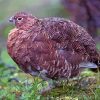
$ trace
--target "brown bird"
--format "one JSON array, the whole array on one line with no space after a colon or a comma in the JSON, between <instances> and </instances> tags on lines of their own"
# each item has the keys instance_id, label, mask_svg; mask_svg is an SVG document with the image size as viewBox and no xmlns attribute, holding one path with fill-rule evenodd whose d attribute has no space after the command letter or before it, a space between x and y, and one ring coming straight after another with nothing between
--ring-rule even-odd
<instances>
[{"instance_id":1,"label":"brown bird","mask_svg":"<svg viewBox=\"0 0 100 100\"><path fill-rule=\"evenodd\" d=\"M98 50L96 49L96 45L94 41L90 35L81 27L73 22L69 20L61 18L49 18L39 19L31 15L24 12L17 12L10 20L10 22L14 22L15 24L15 28L9 33L7 45L8 52L9 54L12 58L19 66L25 73L28 73L34 76L39 76L43 79L48 81L49 80L69 79L78 75L80 67L95 68L97 68L97 65L99 65L100 56ZM52 87L52 86L48 88L47 89L53 88Z\"/></svg>"}]
</instances>

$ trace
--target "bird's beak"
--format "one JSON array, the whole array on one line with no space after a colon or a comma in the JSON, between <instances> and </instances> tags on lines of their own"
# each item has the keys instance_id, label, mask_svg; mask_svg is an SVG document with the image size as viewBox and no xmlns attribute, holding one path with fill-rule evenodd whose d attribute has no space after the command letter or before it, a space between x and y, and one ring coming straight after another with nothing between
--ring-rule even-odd
<instances>
[{"instance_id":1,"label":"bird's beak","mask_svg":"<svg viewBox=\"0 0 100 100\"><path fill-rule=\"evenodd\" d=\"M15 23L14 22L14 17L10 17L9 22Z\"/></svg>"}]
</instances>

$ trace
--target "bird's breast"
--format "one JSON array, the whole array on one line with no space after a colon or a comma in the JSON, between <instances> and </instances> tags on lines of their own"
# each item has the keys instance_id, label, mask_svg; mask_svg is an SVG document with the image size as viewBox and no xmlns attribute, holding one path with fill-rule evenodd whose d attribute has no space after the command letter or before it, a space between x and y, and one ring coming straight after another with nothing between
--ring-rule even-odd
<instances>
[{"instance_id":1,"label":"bird's breast","mask_svg":"<svg viewBox=\"0 0 100 100\"><path fill-rule=\"evenodd\" d=\"M21 70L22 69L26 72L30 72L30 67L33 72L37 70L41 71L43 70L47 71L47 75L52 78L53 77L65 77L69 76L71 68L72 68L68 61L66 59L65 55L65 51L64 49L60 47L61 46L60 44L58 45L56 42L49 39L47 34L41 33L41 34L39 33L29 34L25 32L17 33L16 31L16 34L10 35L8 41L8 51L11 56L18 65L21 66ZM41 68L38 68L39 67Z\"/></svg>"},{"instance_id":2,"label":"bird's breast","mask_svg":"<svg viewBox=\"0 0 100 100\"><path fill-rule=\"evenodd\" d=\"M7 46L8 50L8 52L12 58L13 58L15 62L21 66L26 66L30 65L31 62L31 65L34 65L34 63L36 64L40 64L46 61L50 61L50 60L55 58L54 55L55 48L53 47L54 43L51 42L53 41L51 41L42 34L35 33L33 34L29 34L23 31L20 31L20 33L17 29L17 31L15 31L9 35L8 40Z\"/></svg>"}]
</instances>

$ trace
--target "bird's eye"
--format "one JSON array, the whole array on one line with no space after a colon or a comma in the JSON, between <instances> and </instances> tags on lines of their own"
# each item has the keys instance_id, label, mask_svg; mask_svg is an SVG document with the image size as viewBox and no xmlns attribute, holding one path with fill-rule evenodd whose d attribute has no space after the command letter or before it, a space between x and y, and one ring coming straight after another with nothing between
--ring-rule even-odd
<instances>
[{"instance_id":1,"label":"bird's eye","mask_svg":"<svg viewBox=\"0 0 100 100\"><path fill-rule=\"evenodd\" d=\"M18 21L20 21L24 18L18 17L20 18L17 18Z\"/></svg>"}]
</instances>

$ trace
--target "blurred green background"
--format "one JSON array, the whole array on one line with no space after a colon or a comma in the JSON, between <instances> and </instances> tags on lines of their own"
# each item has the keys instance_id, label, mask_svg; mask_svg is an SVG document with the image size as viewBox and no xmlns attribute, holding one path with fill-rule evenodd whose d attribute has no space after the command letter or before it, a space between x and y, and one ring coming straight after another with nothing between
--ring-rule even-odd
<instances>
[{"instance_id":1,"label":"blurred green background","mask_svg":"<svg viewBox=\"0 0 100 100\"><path fill-rule=\"evenodd\" d=\"M7 38L8 34L10 31L14 26L8 21L10 17L16 13L17 12L21 11L25 11L31 13L35 16L40 18L49 17L62 17L69 18L69 14L65 9L63 5L61 4L61 0L0 0L0 100L40 100L40 95L35 94L37 93L37 80L36 83L29 85L30 86L25 85L27 82L27 78L30 83L31 81L32 83L33 79L31 76L27 76L22 72L20 70L14 62L9 56L7 52L6 46ZM83 99L86 100L96 100L94 99ZM99 96L100 90L97 90ZM99 49L100 47L100 45L98 44L97 45ZM75 90L77 96L78 94L76 89L76 91ZM75 99L72 100L79 100L77 98ZM72 90L73 93L73 88L71 88ZM69 87L68 92L70 89ZM70 94L69 91L68 93ZM71 99L67 99L70 100L71 100ZM94 75L93 73L92 75ZM61 100L63 100L62 98ZM78 91L79 93L79 90Z\"/></svg>"}]
</instances>

